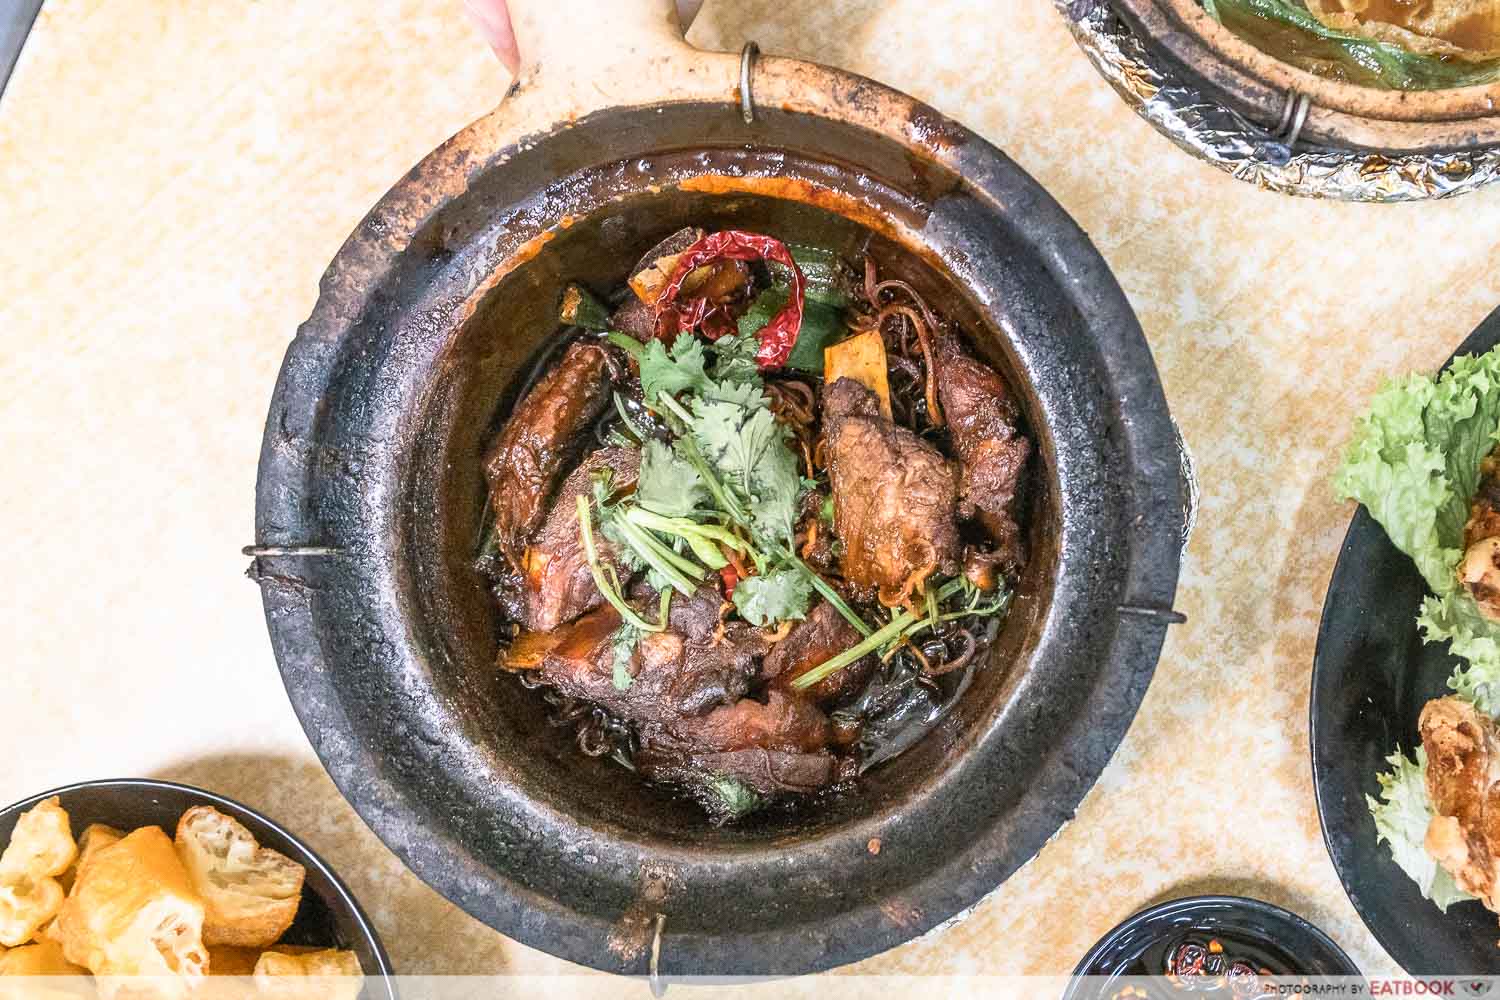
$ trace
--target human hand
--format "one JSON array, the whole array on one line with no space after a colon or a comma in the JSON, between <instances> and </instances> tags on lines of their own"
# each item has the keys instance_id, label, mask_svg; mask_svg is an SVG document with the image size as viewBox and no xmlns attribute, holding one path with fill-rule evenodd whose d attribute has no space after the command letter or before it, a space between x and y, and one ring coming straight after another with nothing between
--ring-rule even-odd
<instances>
[{"instance_id":1,"label":"human hand","mask_svg":"<svg viewBox=\"0 0 1500 1000\"><path fill-rule=\"evenodd\" d=\"M463 0L481 35L513 77L519 70L519 53L511 24L506 0Z\"/></svg>"}]
</instances>

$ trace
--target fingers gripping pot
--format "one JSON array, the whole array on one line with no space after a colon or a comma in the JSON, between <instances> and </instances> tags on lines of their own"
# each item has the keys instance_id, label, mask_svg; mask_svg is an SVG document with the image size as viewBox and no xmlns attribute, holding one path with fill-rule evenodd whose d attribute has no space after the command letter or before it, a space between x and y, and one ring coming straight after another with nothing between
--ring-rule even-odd
<instances>
[{"instance_id":1,"label":"fingers gripping pot","mask_svg":"<svg viewBox=\"0 0 1500 1000\"><path fill-rule=\"evenodd\" d=\"M859 77L798 61L695 52L675 33L670 0L572 3L565 17L540 0L511 3L526 64L504 104L429 155L370 212L327 270L318 304L289 349L269 412L258 481L256 565L275 651L293 704L329 772L370 825L423 879L496 929L570 960L621 972L701 973L802 972L856 960L919 934L972 904L1032 856L1069 817L1123 735L1154 669L1176 589L1184 494L1178 448L1149 351L1122 293L1084 234L1033 181L993 147L920 103ZM1030 566L993 658L941 729L862 780L861 793L742 826L707 828L698 809L640 785L607 761L582 760L519 687L496 676L497 612L471 562L484 504L479 455L555 330L555 307L565 279L610 286L659 238L687 224L759 230L857 255L866 246L965 327L1017 388L1040 450Z\"/></svg>"}]
</instances>

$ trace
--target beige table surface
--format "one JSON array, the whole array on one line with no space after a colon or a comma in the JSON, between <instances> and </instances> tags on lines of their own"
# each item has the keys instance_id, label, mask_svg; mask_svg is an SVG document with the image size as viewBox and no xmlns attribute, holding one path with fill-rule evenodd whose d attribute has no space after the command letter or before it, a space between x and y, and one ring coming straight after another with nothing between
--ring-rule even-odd
<instances>
[{"instance_id":1,"label":"beige table surface","mask_svg":"<svg viewBox=\"0 0 1500 1000\"><path fill-rule=\"evenodd\" d=\"M289 707L269 648L257 589L243 578L262 419L285 346L314 301L319 273L365 210L421 155L498 100L508 79L470 30L458 0L263 0L253 3L48 0L0 107L0 522L8 654L0 675L0 802L78 779L149 774L203 784L263 808L306 836L353 884L403 972L551 971L573 968L489 931L420 883L369 832L325 777ZM1191 622L1173 631L1139 716L1073 823L963 923L857 966L863 972L1062 973L1115 921L1156 898L1211 889L1251 893L1295 909L1329 931L1368 973L1394 970L1347 903L1321 843L1309 775L1305 706L1318 610L1350 509L1332 501L1327 483L1352 417L1385 374L1437 365L1500 299L1500 189L1438 204L1386 207L1316 203L1259 192L1183 155L1122 105L1081 56L1049 0L710 1L689 37L700 45L736 49L745 41L878 77L962 120L1010 153L1054 194L1099 244L1140 316L1204 485L1200 520L1183 565L1179 605Z\"/></svg>"}]
</instances>

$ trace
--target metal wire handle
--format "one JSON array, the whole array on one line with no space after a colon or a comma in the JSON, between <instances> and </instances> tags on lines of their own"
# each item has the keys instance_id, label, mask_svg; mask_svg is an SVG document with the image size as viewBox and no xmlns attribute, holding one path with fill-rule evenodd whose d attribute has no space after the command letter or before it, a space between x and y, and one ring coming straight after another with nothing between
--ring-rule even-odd
<instances>
[{"instance_id":1,"label":"metal wire handle","mask_svg":"<svg viewBox=\"0 0 1500 1000\"><path fill-rule=\"evenodd\" d=\"M1275 131L1275 137L1289 148L1294 146L1306 122L1311 105L1309 97L1291 88L1287 93L1280 119Z\"/></svg>"},{"instance_id":2,"label":"metal wire handle","mask_svg":"<svg viewBox=\"0 0 1500 1000\"><path fill-rule=\"evenodd\" d=\"M754 125L755 113L752 92L752 72L754 63L760 51L757 43L752 40L747 42L742 49L740 71L740 99L742 118L746 125Z\"/></svg>"}]
</instances>

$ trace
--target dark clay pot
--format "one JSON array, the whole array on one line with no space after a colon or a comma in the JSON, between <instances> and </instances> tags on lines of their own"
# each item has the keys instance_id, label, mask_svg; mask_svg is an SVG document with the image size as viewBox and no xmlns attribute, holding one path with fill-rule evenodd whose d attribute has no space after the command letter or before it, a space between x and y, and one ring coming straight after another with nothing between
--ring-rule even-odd
<instances>
[{"instance_id":1,"label":"dark clay pot","mask_svg":"<svg viewBox=\"0 0 1500 1000\"><path fill-rule=\"evenodd\" d=\"M923 105L857 77L789 60L762 60L754 69L755 123L742 120L733 57L707 56L679 73L690 99L604 108L522 138L486 118L432 154L371 212L327 271L318 305L290 348L270 407L257 491L258 578L277 657L293 704L321 758L352 805L421 878L489 925L530 945L601 970L646 973L656 934L661 974L801 973L857 960L923 933L978 901L1036 853L1068 819L1119 743L1149 682L1170 619L1185 513L1180 451L1149 351L1127 301L1089 240L1037 184L996 149ZM697 807L647 788L614 764L581 756L567 731L549 727L536 697L494 667L500 620L472 564L484 498L480 453L513 402L522 376L555 341L555 304L566 279L608 288L654 242L685 224L758 230L855 254L866 246L968 328L980 349L1015 385L1038 444L1031 563L991 661L941 728L862 780L860 790L811 808L713 829Z\"/></svg>"}]
</instances>

